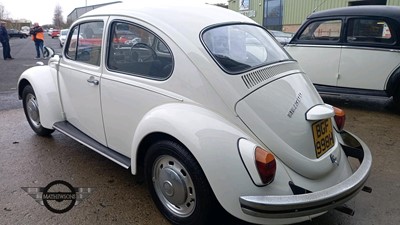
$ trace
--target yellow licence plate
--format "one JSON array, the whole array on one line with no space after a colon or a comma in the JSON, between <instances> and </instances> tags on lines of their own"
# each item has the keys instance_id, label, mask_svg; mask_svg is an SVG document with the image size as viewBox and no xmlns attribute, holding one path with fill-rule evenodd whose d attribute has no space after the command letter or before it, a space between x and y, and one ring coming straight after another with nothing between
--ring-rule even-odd
<instances>
[{"instance_id":1,"label":"yellow licence plate","mask_svg":"<svg viewBox=\"0 0 400 225\"><path fill-rule=\"evenodd\" d=\"M314 123L312 126L314 142L315 147L316 157L318 158L328 151L328 150L334 146L334 142L331 119L326 119Z\"/></svg>"}]
</instances>

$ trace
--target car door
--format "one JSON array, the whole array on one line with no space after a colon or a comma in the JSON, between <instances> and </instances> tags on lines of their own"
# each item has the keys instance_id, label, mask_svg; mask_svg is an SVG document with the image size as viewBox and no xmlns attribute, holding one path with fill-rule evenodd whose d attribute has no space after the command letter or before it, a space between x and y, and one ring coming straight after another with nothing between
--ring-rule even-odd
<instances>
[{"instance_id":1,"label":"car door","mask_svg":"<svg viewBox=\"0 0 400 225\"><path fill-rule=\"evenodd\" d=\"M384 90L386 82L391 73L399 66L400 60L400 55L399 51L393 48L397 41L395 28L390 21L381 17L354 17L347 20L346 36L340 62L338 86L364 89L379 90Z\"/></svg>"},{"instance_id":2,"label":"car door","mask_svg":"<svg viewBox=\"0 0 400 225\"><path fill-rule=\"evenodd\" d=\"M102 71L101 55L102 51L103 29L106 18L99 18L98 20L80 23L75 25L70 32L59 67L59 85L62 105L67 121L92 138L106 146L106 141L103 124L100 97L100 79Z\"/></svg>"},{"instance_id":3,"label":"car door","mask_svg":"<svg viewBox=\"0 0 400 225\"><path fill-rule=\"evenodd\" d=\"M101 93L104 123L104 126L107 137L108 147L115 150L128 157L131 157L131 147L134 134L139 123L148 112L158 106L169 103L179 101L171 93L163 89L163 85L168 85L168 81L173 69L173 57L172 52L163 39L151 30L146 28L146 24L140 21L132 22L120 17L110 17L109 33L106 66L101 79Z\"/></svg>"},{"instance_id":4,"label":"car door","mask_svg":"<svg viewBox=\"0 0 400 225\"><path fill-rule=\"evenodd\" d=\"M311 79L314 84L318 84L332 86L336 86L338 75L341 50L340 36L342 32L342 19L338 18L334 18L330 19L309 21L295 36L290 43L291 44L285 46L285 48L293 58L297 60L302 68Z\"/></svg>"}]
</instances>

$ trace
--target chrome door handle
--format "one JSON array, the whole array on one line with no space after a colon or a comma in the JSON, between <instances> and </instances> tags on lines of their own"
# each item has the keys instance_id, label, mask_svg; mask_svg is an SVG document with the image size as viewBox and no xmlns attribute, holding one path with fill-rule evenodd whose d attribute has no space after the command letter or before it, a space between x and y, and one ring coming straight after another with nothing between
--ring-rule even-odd
<instances>
[{"instance_id":1,"label":"chrome door handle","mask_svg":"<svg viewBox=\"0 0 400 225\"><path fill-rule=\"evenodd\" d=\"M99 81L97 80L92 76L86 81L89 83L95 85L99 85Z\"/></svg>"}]
</instances>

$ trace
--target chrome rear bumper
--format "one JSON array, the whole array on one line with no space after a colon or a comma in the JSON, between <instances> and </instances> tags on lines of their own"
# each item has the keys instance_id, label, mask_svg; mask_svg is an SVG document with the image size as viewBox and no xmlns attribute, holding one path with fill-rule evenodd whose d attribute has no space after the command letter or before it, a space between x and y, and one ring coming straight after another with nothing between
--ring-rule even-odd
<instances>
[{"instance_id":1,"label":"chrome rear bumper","mask_svg":"<svg viewBox=\"0 0 400 225\"><path fill-rule=\"evenodd\" d=\"M372 164L372 158L370 150L363 142L347 132L343 131L341 134L343 142L343 150L348 157L354 157L360 160L360 165L356 171L349 177L345 180L338 184L323 190L306 194L277 196L241 196L239 200L244 213L250 215L257 217L272 218L292 218L313 215L320 213L322 213L340 206L355 196L363 187L369 175Z\"/></svg>"}]
</instances>

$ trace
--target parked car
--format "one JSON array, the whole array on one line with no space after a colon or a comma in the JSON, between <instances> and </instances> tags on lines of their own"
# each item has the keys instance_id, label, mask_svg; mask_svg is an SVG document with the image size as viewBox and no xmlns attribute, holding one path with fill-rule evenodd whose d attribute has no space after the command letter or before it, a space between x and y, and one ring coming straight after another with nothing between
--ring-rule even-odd
<instances>
[{"instance_id":1,"label":"parked car","mask_svg":"<svg viewBox=\"0 0 400 225\"><path fill-rule=\"evenodd\" d=\"M16 37L19 38L27 38L28 36L27 34L23 33L18 30L14 29L7 29L7 32L10 38Z\"/></svg>"},{"instance_id":2,"label":"parked car","mask_svg":"<svg viewBox=\"0 0 400 225\"><path fill-rule=\"evenodd\" d=\"M400 7L392 6L354 6L344 8L332 9L311 14L299 29L289 44L285 46L290 55L297 60L315 85L320 93L330 93L351 94L394 97L392 98L400 107Z\"/></svg>"},{"instance_id":3,"label":"parked car","mask_svg":"<svg viewBox=\"0 0 400 225\"><path fill-rule=\"evenodd\" d=\"M61 31L60 29L59 40L60 47L63 47L64 44L68 33L69 29L62 29Z\"/></svg>"},{"instance_id":4,"label":"parked car","mask_svg":"<svg viewBox=\"0 0 400 225\"><path fill-rule=\"evenodd\" d=\"M53 29L54 28L49 28L47 31L48 35L51 36Z\"/></svg>"},{"instance_id":5,"label":"parked car","mask_svg":"<svg viewBox=\"0 0 400 225\"><path fill-rule=\"evenodd\" d=\"M280 43L283 45L285 45L289 43L293 35L294 34L286 32L275 30L269 30L272 34L278 41Z\"/></svg>"},{"instance_id":6,"label":"parked car","mask_svg":"<svg viewBox=\"0 0 400 225\"><path fill-rule=\"evenodd\" d=\"M20 32L26 34L28 38L29 35L30 37L30 27L26 26L25 26L21 27L21 28Z\"/></svg>"},{"instance_id":7,"label":"parked car","mask_svg":"<svg viewBox=\"0 0 400 225\"><path fill-rule=\"evenodd\" d=\"M55 129L69 136L146 180L151 196L161 213L173 224L212 224L210 215L220 206L232 215L244 221L260 224L287 224L311 219L333 209L352 212L344 203L351 199L361 190L369 190L364 187L371 169L372 159L368 146L354 135L344 130L344 111L325 104L296 61L290 57L267 30L249 18L231 10L205 4L164 2L156 5L142 2L134 5L119 3L95 9L85 14L73 23L61 54L52 56L46 66L35 66L23 72L18 81L18 94L22 100L27 120L34 132L42 136L50 135ZM138 35L131 41L122 41L116 36L122 28ZM348 158L358 159L356 167L351 167Z\"/></svg>"},{"instance_id":8,"label":"parked car","mask_svg":"<svg viewBox=\"0 0 400 225\"><path fill-rule=\"evenodd\" d=\"M52 39L55 38L59 37L60 33L60 30L56 29L53 29L51 33L51 37Z\"/></svg>"}]
</instances>

